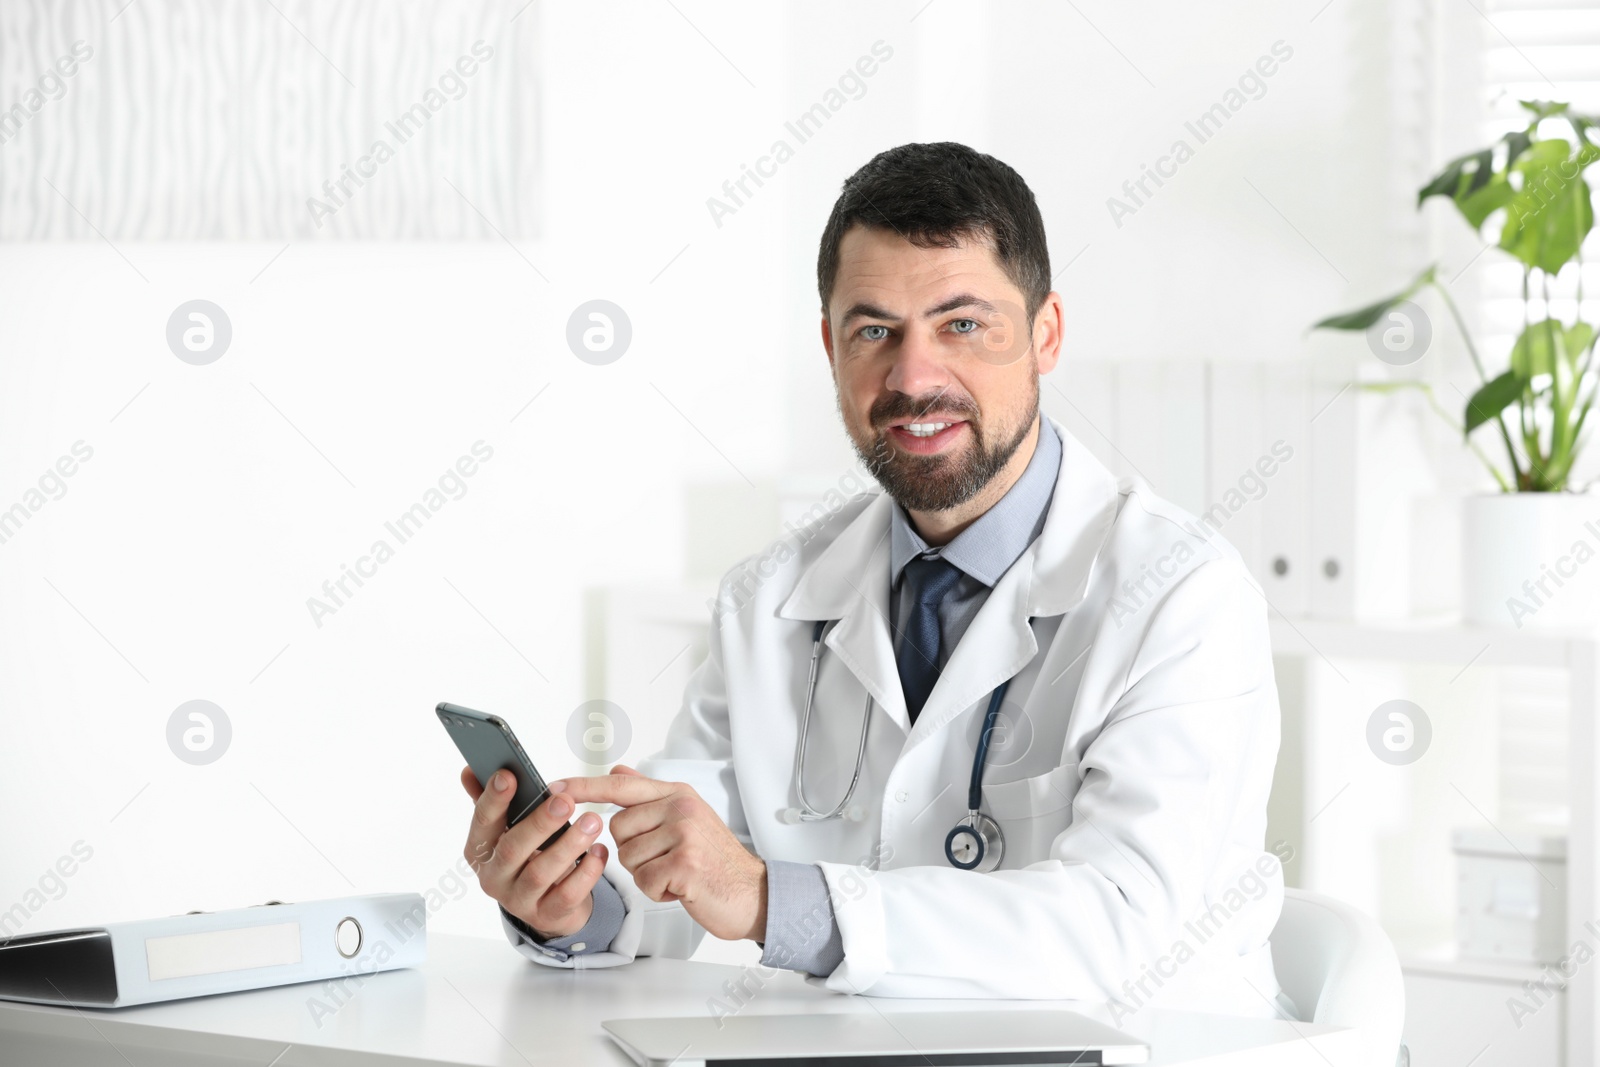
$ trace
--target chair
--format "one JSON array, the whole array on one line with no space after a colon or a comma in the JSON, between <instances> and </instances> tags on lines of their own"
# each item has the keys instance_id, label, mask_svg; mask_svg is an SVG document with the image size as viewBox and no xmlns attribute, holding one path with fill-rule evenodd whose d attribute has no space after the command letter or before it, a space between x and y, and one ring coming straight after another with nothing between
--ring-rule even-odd
<instances>
[{"instance_id":1,"label":"chair","mask_svg":"<svg viewBox=\"0 0 1600 1067\"><path fill-rule=\"evenodd\" d=\"M1282 989L1297 1004L1301 1020L1347 1027L1358 1030L1370 1051L1372 1067L1389 1067L1410 1062L1401 1038L1404 1015L1404 990L1400 964L1392 944L1377 922L1354 907L1324 895L1286 887L1282 913L1269 939L1275 971Z\"/></svg>"}]
</instances>

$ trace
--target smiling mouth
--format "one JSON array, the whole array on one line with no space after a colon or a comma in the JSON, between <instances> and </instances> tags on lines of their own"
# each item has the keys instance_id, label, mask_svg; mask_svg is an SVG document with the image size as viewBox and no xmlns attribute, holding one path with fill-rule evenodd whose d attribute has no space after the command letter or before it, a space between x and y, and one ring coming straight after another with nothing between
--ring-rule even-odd
<instances>
[{"instance_id":1,"label":"smiling mouth","mask_svg":"<svg viewBox=\"0 0 1600 1067\"><path fill-rule=\"evenodd\" d=\"M967 420L945 418L931 419L924 415L915 419L889 423L884 428L884 440L894 443L895 448L917 455L932 455L945 452L954 441L971 428Z\"/></svg>"},{"instance_id":2,"label":"smiling mouth","mask_svg":"<svg viewBox=\"0 0 1600 1067\"><path fill-rule=\"evenodd\" d=\"M955 421L926 421L924 422L909 423L893 427L920 438L931 437L955 424Z\"/></svg>"}]
</instances>

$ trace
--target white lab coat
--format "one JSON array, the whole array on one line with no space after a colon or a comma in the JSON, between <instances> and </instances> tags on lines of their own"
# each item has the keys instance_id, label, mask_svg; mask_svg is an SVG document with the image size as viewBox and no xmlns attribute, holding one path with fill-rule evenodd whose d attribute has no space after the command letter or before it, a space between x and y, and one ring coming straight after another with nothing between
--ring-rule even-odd
<instances>
[{"instance_id":1,"label":"white lab coat","mask_svg":"<svg viewBox=\"0 0 1600 1067\"><path fill-rule=\"evenodd\" d=\"M819 863L829 887L846 957L822 983L835 991L897 997L1114 998L1129 1012L1152 1004L1272 1017L1279 992L1267 941L1284 899L1280 856L1265 849L1266 808L1279 742L1279 715L1262 594L1232 547L1139 483L1122 484L1058 423L1063 447L1059 476L1042 533L997 583L953 652L914 726L909 726L888 625L890 499L879 491L862 495L731 570L722 583L705 661L692 676L663 751L637 767L654 778L691 783L757 856ZM607 966L648 954L687 958L704 933L678 903L652 903L638 891L612 852L606 875L620 891L629 911L608 953L551 960L506 922L506 935L530 960L554 966ZM1012 678L984 782L984 809L1000 822L1006 841L1001 869L985 874L954 869L944 855L945 834L964 817L975 745L991 689ZM849 783L868 693L873 723L856 797L865 819L787 824L780 812L797 804L792 771L815 620L838 620L824 640L806 761L808 799L821 811L831 808Z\"/></svg>"}]
</instances>

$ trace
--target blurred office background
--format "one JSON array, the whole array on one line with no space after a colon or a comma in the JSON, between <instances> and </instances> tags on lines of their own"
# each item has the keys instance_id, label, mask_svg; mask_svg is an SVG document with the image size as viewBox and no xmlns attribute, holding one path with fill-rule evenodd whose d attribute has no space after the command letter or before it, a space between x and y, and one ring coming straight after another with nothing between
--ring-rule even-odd
<instances>
[{"instance_id":1,"label":"blurred office background","mask_svg":"<svg viewBox=\"0 0 1600 1067\"><path fill-rule=\"evenodd\" d=\"M1406 960L1417 1062L1547 1062L1573 1024L1565 1001L1516 1026L1504 1005L1567 942L1556 888L1594 900L1593 817L1569 814L1568 754L1593 740L1593 647L1567 629L1462 624L1463 503L1495 484L1420 388L1457 420L1478 380L1444 303L1419 293L1400 359L1359 332L1309 332L1313 322L1397 292L1433 262L1488 361L1501 368L1522 325L1521 267L1420 188L1450 160L1524 124L1519 98L1600 108L1600 14L1564 0L1311 0L1193 5L912 0L819 3L289 0L4 0L0 19L0 430L0 551L0 897L13 933L200 909L401 889L435 892L434 929L500 937L494 908L456 871L470 809L432 705L443 699L504 714L552 777L651 753L704 649L707 605L719 574L858 481L818 336L815 245L842 180L879 150L909 141L960 140L1012 164L1036 190L1067 315L1066 359L1042 387L1042 406L1111 467L1222 523L1270 600L1285 727L1269 836L1293 847L1289 881L1352 901L1381 920ZM1369 741L1372 717L1396 699L1423 714L1420 748L1400 757ZM1483 876L1505 941L1464 946L1457 911ZM1576 266L1557 275L1550 310L1573 319L1582 290ZM51 873L79 841L93 852L69 877Z\"/></svg>"}]
</instances>

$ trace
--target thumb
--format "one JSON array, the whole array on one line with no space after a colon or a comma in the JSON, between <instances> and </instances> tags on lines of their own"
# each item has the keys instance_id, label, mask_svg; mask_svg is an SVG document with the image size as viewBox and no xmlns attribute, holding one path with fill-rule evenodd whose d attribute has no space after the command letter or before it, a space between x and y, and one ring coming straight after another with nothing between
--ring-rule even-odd
<instances>
[{"instance_id":1,"label":"thumb","mask_svg":"<svg viewBox=\"0 0 1600 1067\"><path fill-rule=\"evenodd\" d=\"M612 767L610 774L644 777L640 772L627 765L619 763Z\"/></svg>"}]
</instances>

